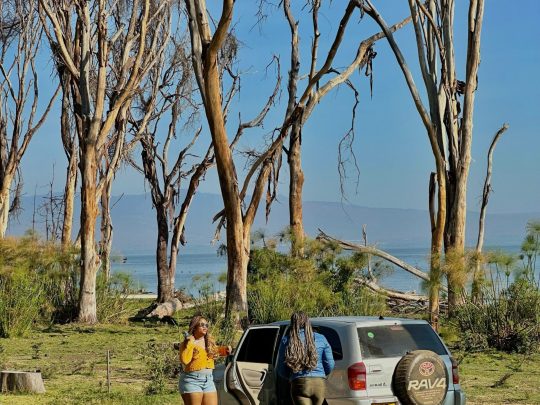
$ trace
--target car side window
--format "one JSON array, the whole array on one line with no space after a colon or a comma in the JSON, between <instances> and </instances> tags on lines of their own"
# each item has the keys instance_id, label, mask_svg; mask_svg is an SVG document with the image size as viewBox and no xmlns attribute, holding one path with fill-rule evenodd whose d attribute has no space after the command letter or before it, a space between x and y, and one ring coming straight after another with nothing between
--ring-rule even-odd
<instances>
[{"instance_id":1,"label":"car side window","mask_svg":"<svg viewBox=\"0 0 540 405\"><path fill-rule=\"evenodd\" d=\"M276 348L276 342L279 328L255 328L247 331L247 334L241 345L240 350L236 358L236 361L244 362L272 364L272 361L274 352Z\"/></svg>"},{"instance_id":2,"label":"car side window","mask_svg":"<svg viewBox=\"0 0 540 405\"><path fill-rule=\"evenodd\" d=\"M343 359L343 353L342 346L339 335L336 330L329 327L323 326L314 326L315 331L323 335L327 340L332 350L334 360L339 360Z\"/></svg>"}]
</instances>

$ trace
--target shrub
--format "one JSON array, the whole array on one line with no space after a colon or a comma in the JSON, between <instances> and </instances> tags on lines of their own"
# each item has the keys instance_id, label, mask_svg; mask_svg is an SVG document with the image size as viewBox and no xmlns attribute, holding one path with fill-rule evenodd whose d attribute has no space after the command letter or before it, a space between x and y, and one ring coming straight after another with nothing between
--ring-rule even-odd
<instances>
[{"instance_id":1,"label":"shrub","mask_svg":"<svg viewBox=\"0 0 540 405\"><path fill-rule=\"evenodd\" d=\"M151 395L162 394L168 392L167 386L169 381L177 376L180 370L177 353L170 344L160 344L150 341L145 352L141 353L141 357L146 365L146 369L148 381L145 391L147 395Z\"/></svg>"},{"instance_id":2,"label":"shrub","mask_svg":"<svg viewBox=\"0 0 540 405\"><path fill-rule=\"evenodd\" d=\"M248 268L248 309L251 322L266 323L290 318L291 312L295 310L302 310L311 316L360 315L380 315L386 311L386 304L384 298L355 283L355 276L363 271L367 261L363 254L343 255L337 246L325 245L316 241L309 241L305 249L304 257L295 257L279 252L272 248L264 247L252 251Z\"/></svg>"},{"instance_id":3,"label":"shrub","mask_svg":"<svg viewBox=\"0 0 540 405\"><path fill-rule=\"evenodd\" d=\"M22 238L7 238L0 240L0 337L22 336L37 322L68 322L74 320L77 314L77 306L79 295L79 252L73 248L64 248L49 242L41 241L35 234L31 233ZM96 292L98 319L105 322L117 320L125 310L126 299L131 287L131 279L127 275L113 274L108 282L100 271L98 275Z\"/></svg>"},{"instance_id":4,"label":"shrub","mask_svg":"<svg viewBox=\"0 0 540 405\"><path fill-rule=\"evenodd\" d=\"M42 281L39 277L19 271L9 274L0 274L0 337L6 338L25 335L30 329L35 321L39 318L40 312L45 301L44 287Z\"/></svg>"},{"instance_id":5,"label":"shrub","mask_svg":"<svg viewBox=\"0 0 540 405\"><path fill-rule=\"evenodd\" d=\"M128 300L128 296L132 289L133 282L130 274L120 273L111 274L108 281L103 272L99 272L97 277L96 290L97 314L99 321L107 323L117 322L125 313Z\"/></svg>"},{"instance_id":6,"label":"shrub","mask_svg":"<svg viewBox=\"0 0 540 405\"><path fill-rule=\"evenodd\" d=\"M221 318L224 312L225 306L225 301L220 296L218 291L216 290L212 274L206 273L201 275L197 275L192 278L192 286L198 291L198 295L193 300L195 312L198 313L203 314L208 321L212 324L216 324Z\"/></svg>"},{"instance_id":7,"label":"shrub","mask_svg":"<svg viewBox=\"0 0 540 405\"><path fill-rule=\"evenodd\" d=\"M483 285L476 286L476 291L471 296L467 296L465 305L458 309L455 315L455 321L463 333L461 344L466 350L483 350L488 347L508 352L528 353L538 348L540 341L540 293L539 282L536 278L536 259L540 252L539 238L540 234L540 225L531 222L528 227L528 233L522 245L521 264L518 264L518 257L498 252L492 253L486 257L486 270Z\"/></svg>"}]
</instances>

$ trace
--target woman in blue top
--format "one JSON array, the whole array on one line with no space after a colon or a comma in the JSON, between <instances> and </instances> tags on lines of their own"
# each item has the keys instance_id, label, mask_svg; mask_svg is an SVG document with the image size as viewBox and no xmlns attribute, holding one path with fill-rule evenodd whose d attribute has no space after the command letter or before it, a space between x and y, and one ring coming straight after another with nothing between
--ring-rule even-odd
<instances>
[{"instance_id":1,"label":"woman in blue top","mask_svg":"<svg viewBox=\"0 0 540 405\"><path fill-rule=\"evenodd\" d=\"M325 337L318 333L314 333L308 317L304 312L296 312L292 314L289 331L283 338L280 345L278 363L278 372L281 377L290 380L292 401L296 405L322 405L325 397L325 380L335 366L331 348Z\"/></svg>"}]
</instances>

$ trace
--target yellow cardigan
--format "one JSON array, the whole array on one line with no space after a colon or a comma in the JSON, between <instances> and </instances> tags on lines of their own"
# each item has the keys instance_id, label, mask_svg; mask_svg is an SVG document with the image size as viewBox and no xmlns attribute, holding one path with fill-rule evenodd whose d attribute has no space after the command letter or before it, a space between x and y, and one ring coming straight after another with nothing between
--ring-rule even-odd
<instances>
[{"instance_id":1,"label":"yellow cardigan","mask_svg":"<svg viewBox=\"0 0 540 405\"><path fill-rule=\"evenodd\" d=\"M180 346L180 360L183 366L184 371L187 372L197 371L205 369L214 369L215 366L213 357L208 354L204 347L196 345L192 340L185 340ZM227 355L227 347L223 346L217 346L219 356Z\"/></svg>"}]
</instances>

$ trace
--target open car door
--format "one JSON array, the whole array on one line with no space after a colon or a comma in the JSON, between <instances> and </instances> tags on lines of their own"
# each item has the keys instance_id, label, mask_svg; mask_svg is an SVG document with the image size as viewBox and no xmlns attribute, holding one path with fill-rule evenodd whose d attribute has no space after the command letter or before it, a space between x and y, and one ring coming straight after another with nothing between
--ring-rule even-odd
<instances>
[{"instance_id":1,"label":"open car door","mask_svg":"<svg viewBox=\"0 0 540 405\"><path fill-rule=\"evenodd\" d=\"M249 328L244 334L236 350L232 360L227 367L224 378L227 391L235 396L241 405L269 405L275 403L275 388L273 364L278 346L279 326L255 326Z\"/></svg>"}]
</instances>

